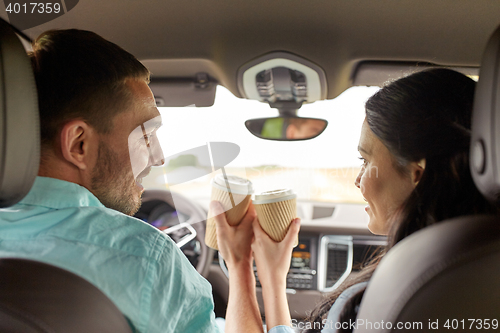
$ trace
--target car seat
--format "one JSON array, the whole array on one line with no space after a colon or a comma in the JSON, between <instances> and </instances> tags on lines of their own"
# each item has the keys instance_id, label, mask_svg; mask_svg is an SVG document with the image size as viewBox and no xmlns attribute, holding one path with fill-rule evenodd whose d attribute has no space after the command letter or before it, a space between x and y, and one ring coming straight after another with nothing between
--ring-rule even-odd
<instances>
[{"instance_id":1,"label":"car seat","mask_svg":"<svg viewBox=\"0 0 500 333\"><path fill-rule=\"evenodd\" d=\"M75 274L47 264L29 260L13 258L1 258L0 263L0 332L7 333L59 332L64 333L95 332L108 333L132 332L126 319L116 306L95 286ZM0 20L0 208L11 206L21 200L29 191L32 186L38 171L39 161L39 128L36 86L30 61L21 43L7 22Z\"/></svg>"},{"instance_id":2,"label":"car seat","mask_svg":"<svg viewBox=\"0 0 500 333\"><path fill-rule=\"evenodd\" d=\"M461 331L481 331L488 329L499 328L500 288L498 281L500 274L500 218L495 216L466 216L447 221L425 228L404 239L391 249L379 264L370 281L360 305L354 332L381 332L424 331L440 332ZM500 140L494 136L500 133L500 27L489 40L482 62L479 81L476 90L473 114L471 149L471 171L477 187L486 198L497 203L500 190Z\"/></svg>"}]
</instances>

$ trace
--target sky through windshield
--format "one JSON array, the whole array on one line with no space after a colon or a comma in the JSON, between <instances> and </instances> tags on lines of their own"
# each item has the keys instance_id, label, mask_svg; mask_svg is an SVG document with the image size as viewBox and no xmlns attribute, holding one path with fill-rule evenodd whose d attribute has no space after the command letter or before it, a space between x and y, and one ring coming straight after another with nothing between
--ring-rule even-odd
<instances>
[{"instance_id":1,"label":"sky through windshield","mask_svg":"<svg viewBox=\"0 0 500 333\"><path fill-rule=\"evenodd\" d=\"M334 100L320 101L303 106L299 111L298 116L322 118L328 120L328 126L322 134L312 140L289 142L263 140L254 136L246 129L244 122L250 118L271 117L277 116L278 112L266 104L255 101L237 98L224 87L218 86L214 106L207 108L186 107L182 108L159 108L163 119L164 129L159 136L167 162L165 166L152 171L152 177L144 181L145 188L168 188L193 198L205 198L210 196L210 180L217 174L191 156L169 161L168 157L205 145L209 142L231 142L240 146L240 154L225 168L228 173L251 179L257 192L286 187L293 188L301 200L312 200L342 202L363 202L362 196L353 184L361 163L358 158L357 146L364 116L364 105L367 99L377 91L379 87L352 87ZM169 175L183 171L199 175L205 174L184 184L174 185L168 183Z\"/></svg>"}]
</instances>

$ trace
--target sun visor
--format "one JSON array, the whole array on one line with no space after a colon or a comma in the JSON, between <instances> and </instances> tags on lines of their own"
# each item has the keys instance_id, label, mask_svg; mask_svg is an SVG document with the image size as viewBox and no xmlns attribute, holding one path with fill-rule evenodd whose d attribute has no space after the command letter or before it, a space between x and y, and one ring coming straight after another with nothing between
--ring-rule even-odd
<instances>
[{"instance_id":1,"label":"sun visor","mask_svg":"<svg viewBox=\"0 0 500 333\"><path fill-rule=\"evenodd\" d=\"M357 64L353 77L353 86L379 86L381 87L389 83L414 73L442 66L429 63L417 62L380 61L364 61ZM464 74L474 79L478 76L479 69L475 67L446 67Z\"/></svg>"},{"instance_id":2,"label":"sun visor","mask_svg":"<svg viewBox=\"0 0 500 333\"><path fill-rule=\"evenodd\" d=\"M217 83L205 73L198 73L194 78L179 78L175 79L157 78L153 78L149 85L155 97L157 106L160 107L183 107L187 106L206 107L211 107L214 103Z\"/></svg>"}]
</instances>

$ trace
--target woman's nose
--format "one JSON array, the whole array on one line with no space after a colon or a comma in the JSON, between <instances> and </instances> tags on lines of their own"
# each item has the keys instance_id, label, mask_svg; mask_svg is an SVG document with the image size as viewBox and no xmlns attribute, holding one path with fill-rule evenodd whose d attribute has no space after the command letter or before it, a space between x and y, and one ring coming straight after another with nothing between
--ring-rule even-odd
<instances>
[{"instance_id":1,"label":"woman's nose","mask_svg":"<svg viewBox=\"0 0 500 333\"><path fill-rule=\"evenodd\" d=\"M354 183L356 187L360 189L360 182L363 171L364 170L360 170L360 171L357 176Z\"/></svg>"}]
</instances>

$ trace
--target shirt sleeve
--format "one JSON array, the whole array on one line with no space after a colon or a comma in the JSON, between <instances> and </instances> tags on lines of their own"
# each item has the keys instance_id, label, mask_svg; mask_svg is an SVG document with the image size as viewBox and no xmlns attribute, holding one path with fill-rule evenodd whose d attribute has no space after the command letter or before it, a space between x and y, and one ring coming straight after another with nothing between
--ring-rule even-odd
<instances>
[{"instance_id":1,"label":"shirt sleeve","mask_svg":"<svg viewBox=\"0 0 500 333\"><path fill-rule=\"evenodd\" d=\"M290 326L280 325L272 328L267 332L270 333L293 333L295 332Z\"/></svg>"},{"instance_id":2,"label":"shirt sleeve","mask_svg":"<svg viewBox=\"0 0 500 333\"><path fill-rule=\"evenodd\" d=\"M150 297L148 301L150 308L150 314L147 333L161 333L165 332L180 333L219 333L218 325L216 325L211 286L195 269L183 254L170 239L166 239L164 249L156 261L151 284Z\"/></svg>"}]
</instances>

